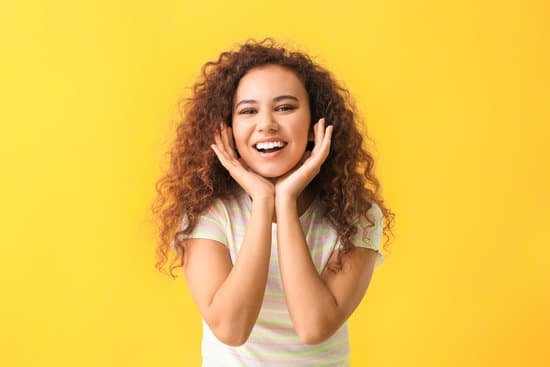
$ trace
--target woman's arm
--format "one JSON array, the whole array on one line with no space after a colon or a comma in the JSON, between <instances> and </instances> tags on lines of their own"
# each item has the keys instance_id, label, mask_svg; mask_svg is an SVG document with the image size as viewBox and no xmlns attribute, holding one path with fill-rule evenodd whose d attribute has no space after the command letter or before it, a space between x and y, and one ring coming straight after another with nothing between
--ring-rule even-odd
<instances>
[{"instance_id":1,"label":"woman's arm","mask_svg":"<svg viewBox=\"0 0 550 367\"><path fill-rule=\"evenodd\" d=\"M184 267L190 290L207 324L220 341L230 345L241 345L247 340L259 314L266 285L271 249L271 227L274 210L274 199L275 189L272 183L246 169L238 158L234 150L231 129L221 123L220 133L215 136L215 143L212 147L220 162L252 199L252 210L245 236L234 265L232 265L228 249L214 240L196 239L187 240Z\"/></svg>"},{"instance_id":2,"label":"woman's arm","mask_svg":"<svg viewBox=\"0 0 550 367\"><path fill-rule=\"evenodd\" d=\"M279 261L284 292L290 315L297 333L302 341L307 344L316 344L326 339L336 331L355 309L365 293L371 278L375 262L376 252L367 249L355 248L342 258L343 269L337 273L326 271L319 275L312 261L300 223L297 207L297 199L318 172L329 153L333 126L325 127L325 120L321 119L314 127L315 146L310 155L306 155L303 163L294 171L279 180L276 184L275 209L277 221L277 233ZM333 261L337 255L335 252L329 261Z\"/></svg>"},{"instance_id":3,"label":"woman's arm","mask_svg":"<svg viewBox=\"0 0 550 367\"><path fill-rule=\"evenodd\" d=\"M273 209L273 200L253 200L251 219L237 258L232 266L228 249L216 241L204 239L190 239L186 241L184 268L188 285L192 295L199 308L203 318L218 339L226 344L235 346L243 344L248 338L258 316L263 299L267 278L271 247L271 228Z\"/></svg>"},{"instance_id":4,"label":"woman's arm","mask_svg":"<svg viewBox=\"0 0 550 367\"><path fill-rule=\"evenodd\" d=\"M326 269L319 275L312 261L299 220L296 201L277 198L276 207L279 262L281 270L281 275L286 302L296 331L302 341L306 344L316 344L322 342L333 334L351 314L359 304L367 289L371 279L377 254L374 250L363 248L354 248L342 257L342 270L336 273ZM334 261L337 255L335 251L329 261Z\"/></svg>"}]
</instances>

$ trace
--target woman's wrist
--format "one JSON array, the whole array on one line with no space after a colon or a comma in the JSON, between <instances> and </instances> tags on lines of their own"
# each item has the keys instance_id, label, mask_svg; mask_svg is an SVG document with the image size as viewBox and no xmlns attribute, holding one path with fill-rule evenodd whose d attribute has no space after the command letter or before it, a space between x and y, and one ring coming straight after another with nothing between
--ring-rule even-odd
<instances>
[{"instance_id":1,"label":"woman's wrist","mask_svg":"<svg viewBox=\"0 0 550 367\"><path fill-rule=\"evenodd\" d=\"M253 208L255 207L263 209L271 209L273 210L275 206L275 200L274 196L266 195L257 195L253 197L251 197Z\"/></svg>"},{"instance_id":2,"label":"woman's wrist","mask_svg":"<svg viewBox=\"0 0 550 367\"><path fill-rule=\"evenodd\" d=\"M284 196L280 195L282 196L276 196L275 199L275 211L280 213L282 212L297 211L297 198L295 198L291 196Z\"/></svg>"}]
</instances>

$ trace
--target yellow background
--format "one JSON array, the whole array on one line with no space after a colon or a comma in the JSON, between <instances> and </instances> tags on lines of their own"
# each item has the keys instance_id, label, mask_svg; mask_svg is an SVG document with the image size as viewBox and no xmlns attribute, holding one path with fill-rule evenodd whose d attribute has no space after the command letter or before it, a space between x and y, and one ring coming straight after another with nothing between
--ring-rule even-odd
<instances>
[{"instance_id":1,"label":"yellow background","mask_svg":"<svg viewBox=\"0 0 550 367\"><path fill-rule=\"evenodd\" d=\"M366 298L351 320L352 366L550 366L550 223L549 125L550 45L549 7L546 1L276 1L185 1L28 0L4 2L0 6L1 229L0 234L0 366L199 366L200 318L181 277L174 281L154 270L154 232L147 214L175 121L177 101L195 81L202 64L246 38L272 36L308 52L335 74L352 92L377 144L378 170L388 205L398 214L392 253L376 272Z\"/></svg>"}]
</instances>

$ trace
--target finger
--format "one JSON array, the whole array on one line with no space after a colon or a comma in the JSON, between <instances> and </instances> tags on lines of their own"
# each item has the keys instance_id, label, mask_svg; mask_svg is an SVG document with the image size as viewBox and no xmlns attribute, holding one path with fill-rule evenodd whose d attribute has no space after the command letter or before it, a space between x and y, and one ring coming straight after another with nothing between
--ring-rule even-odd
<instances>
[{"instance_id":1,"label":"finger","mask_svg":"<svg viewBox=\"0 0 550 367\"><path fill-rule=\"evenodd\" d=\"M235 149L235 145L234 138L232 130L233 129L229 126L227 126L227 132L229 144L232 149Z\"/></svg>"},{"instance_id":2,"label":"finger","mask_svg":"<svg viewBox=\"0 0 550 367\"><path fill-rule=\"evenodd\" d=\"M224 146L226 149L230 147L230 145L228 141L227 133L227 129L226 125L222 122L221 124L220 122L220 129L221 141L223 142Z\"/></svg>"},{"instance_id":3,"label":"finger","mask_svg":"<svg viewBox=\"0 0 550 367\"><path fill-rule=\"evenodd\" d=\"M312 152L312 164L316 164L321 165L327 158L330 151L330 147L332 138L333 129L333 125L329 125L324 131L321 142L316 144L314 152ZM317 136L321 136L321 132L319 131ZM318 127L321 128L322 126Z\"/></svg>"},{"instance_id":4,"label":"finger","mask_svg":"<svg viewBox=\"0 0 550 367\"><path fill-rule=\"evenodd\" d=\"M221 152L216 144L212 144L211 147L214 152L216 155L219 161L222 165L224 168L228 169L227 163L228 165L228 163L222 152Z\"/></svg>"},{"instance_id":5,"label":"finger","mask_svg":"<svg viewBox=\"0 0 550 367\"><path fill-rule=\"evenodd\" d=\"M230 159L235 155L231 154L231 149L228 145L227 143L227 139L225 138L226 134L225 132L225 128L221 127L220 128L220 133L216 134L215 138L216 144L219 150L224 153L224 154L227 159Z\"/></svg>"},{"instance_id":6,"label":"finger","mask_svg":"<svg viewBox=\"0 0 550 367\"><path fill-rule=\"evenodd\" d=\"M330 125L326 128L325 132L321 146L321 150L323 158L323 161L327 157L329 153L332 140L332 136L334 128L334 125Z\"/></svg>"},{"instance_id":7,"label":"finger","mask_svg":"<svg viewBox=\"0 0 550 367\"><path fill-rule=\"evenodd\" d=\"M231 127L227 127L226 130L227 141L229 145L230 150L232 157L232 158L237 159L238 157L235 146L233 133Z\"/></svg>"},{"instance_id":8,"label":"finger","mask_svg":"<svg viewBox=\"0 0 550 367\"><path fill-rule=\"evenodd\" d=\"M318 152L323 140L324 132L325 128L324 127L325 123L325 119L321 118L314 126L314 140L315 144L312 153L316 153Z\"/></svg>"},{"instance_id":9,"label":"finger","mask_svg":"<svg viewBox=\"0 0 550 367\"><path fill-rule=\"evenodd\" d=\"M233 136L231 128L226 125L222 122L222 140L224 144L226 152L233 158L236 159L237 157L234 147Z\"/></svg>"},{"instance_id":10,"label":"finger","mask_svg":"<svg viewBox=\"0 0 550 367\"><path fill-rule=\"evenodd\" d=\"M220 123L220 133L221 141L225 150L227 151L229 147L229 145L227 137L227 129L224 123L222 123L224 122Z\"/></svg>"},{"instance_id":11,"label":"finger","mask_svg":"<svg viewBox=\"0 0 550 367\"><path fill-rule=\"evenodd\" d=\"M228 154L220 149L217 145L213 144L212 143L211 148L213 149L221 164L229 173L234 178L240 174L240 170L244 169L240 162L236 160L231 158Z\"/></svg>"},{"instance_id":12,"label":"finger","mask_svg":"<svg viewBox=\"0 0 550 367\"><path fill-rule=\"evenodd\" d=\"M225 151L223 142L221 136L221 132L216 134L215 134L214 138L215 142L215 144L219 152Z\"/></svg>"},{"instance_id":13,"label":"finger","mask_svg":"<svg viewBox=\"0 0 550 367\"><path fill-rule=\"evenodd\" d=\"M221 137L220 134L216 134L215 137L215 145L214 145L216 149L214 150L223 166L227 169L229 169L229 166L231 157L227 152Z\"/></svg>"},{"instance_id":14,"label":"finger","mask_svg":"<svg viewBox=\"0 0 550 367\"><path fill-rule=\"evenodd\" d=\"M317 129L318 126L319 128L319 121L317 121L313 127L313 149L311 149L311 153L315 152L318 146L317 141L317 135L319 135L319 133Z\"/></svg>"}]
</instances>

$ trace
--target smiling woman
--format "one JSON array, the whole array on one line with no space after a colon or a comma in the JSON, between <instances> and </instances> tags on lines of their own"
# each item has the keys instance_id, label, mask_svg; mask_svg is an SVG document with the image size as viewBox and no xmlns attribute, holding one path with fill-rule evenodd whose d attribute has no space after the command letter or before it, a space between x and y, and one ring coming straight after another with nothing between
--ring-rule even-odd
<instances>
[{"instance_id":1,"label":"smiling woman","mask_svg":"<svg viewBox=\"0 0 550 367\"><path fill-rule=\"evenodd\" d=\"M341 366L350 364L347 320L365 295L376 264L382 263L381 237L390 234L393 215L380 196L379 183L373 172L373 157L363 147L363 139L357 127L358 120L347 92L336 83L330 73L299 52L290 52L270 40L249 43L232 52L224 52L216 62L207 63L203 71L204 79L195 86L193 96L187 100L184 118L179 125L171 154L172 159L169 171L157 184L158 196L154 210L160 221L159 269L171 259L169 270L183 265L189 288L203 318L203 366L312 366L316 365Z\"/></svg>"},{"instance_id":2,"label":"smiling woman","mask_svg":"<svg viewBox=\"0 0 550 367\"><path fill-rule=\"evenodd\" d=\"M277 65L267 65L253 68L240 81L235 94L236 105L233 111L233 135L238 153L252 171L264 177L273 178L280 177L297 165L304 155L310 129L311 120L308 97L303 84L293 71Z\"/></svg>"}]
</instances>

